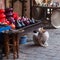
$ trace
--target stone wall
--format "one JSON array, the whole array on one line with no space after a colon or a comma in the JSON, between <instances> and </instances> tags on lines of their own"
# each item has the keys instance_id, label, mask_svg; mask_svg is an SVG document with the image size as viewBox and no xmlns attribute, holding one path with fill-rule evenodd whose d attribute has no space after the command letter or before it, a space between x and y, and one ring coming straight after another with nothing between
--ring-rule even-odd
<instances>
[{"instance_id":1,"label":"stone wall","mask_svg":"<svg viewBox=\"0 0 60 60\"><path fill-rule=\"evenodd\" d=\"M18 12L19 15L22 16L22 8L25 8L23 7L22 7L22 3L18 0L14 3L13 8L14 8L14 12ZM23 9L24 13L24 16L26 16L30 18L30 0L27 0L26 4L25 2L26 10L24 11Z\"/></svg>"},{"instance_id":2,"label":"stone wall","mask_svg":"<svg viewBox=\"0 0 60 60\"><path fill-rule=\"evenodd\" d=\"M18 12L19 16L22 16L22 3L20 1L16 1L13 6L14 10L14 12Z\"/></svg>"},{"instance_id":3,"label":"stone wall","mask_svg":"<svg viewBox=\"0 0 60 60\"><path fill-rule=\"evenodd\" d=\"M27 0L26 4L25 2L26 7L25 16L26 16L30 18L30 0Z\"/></svg>"}]
</instances>

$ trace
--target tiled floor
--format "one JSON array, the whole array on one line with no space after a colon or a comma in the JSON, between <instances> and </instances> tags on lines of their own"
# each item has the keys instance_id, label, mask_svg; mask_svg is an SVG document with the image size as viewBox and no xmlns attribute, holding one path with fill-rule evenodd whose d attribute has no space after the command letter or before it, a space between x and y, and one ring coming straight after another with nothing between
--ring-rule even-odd
<instances>
[{"instance_id":1,"label":"tiled floor","mask_svg":"<svg viewBox=\"0 0 60 60\"><path fill-rule=\"evenodd\" d=\"M21 45L20 48L19 59L15 59L18 60L60 60L60 29L49 29L48 32L49 30L50 37L48 41L49 46L46 48L45 48L38 46L34 46L34 45L33 41L31 41L24 45ZM32 38L32 32L28 34L29 40L31 40L32 40L31 36ZM14 60L10 58L12 57L11 56L10 55L8 60ZM4 59L2 60L6 60L8 59ZM31 38L31 39L30 39L30 38Z\"/></svg>"}]
</instances>

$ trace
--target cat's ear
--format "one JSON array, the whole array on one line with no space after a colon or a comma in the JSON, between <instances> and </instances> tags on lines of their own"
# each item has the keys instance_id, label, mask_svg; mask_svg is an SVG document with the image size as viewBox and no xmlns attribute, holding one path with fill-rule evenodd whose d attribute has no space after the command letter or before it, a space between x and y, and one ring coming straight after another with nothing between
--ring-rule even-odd
<instances>
[{"instance_id":1,"label":"cat's ear","mask_svg":"<svg viewBox=\"0 0 60 60\"><path fill-rule=\"evenodd\" d=\"M41 29L43 33L46 31L43 27Z\"/></svg>"}]
</instances>

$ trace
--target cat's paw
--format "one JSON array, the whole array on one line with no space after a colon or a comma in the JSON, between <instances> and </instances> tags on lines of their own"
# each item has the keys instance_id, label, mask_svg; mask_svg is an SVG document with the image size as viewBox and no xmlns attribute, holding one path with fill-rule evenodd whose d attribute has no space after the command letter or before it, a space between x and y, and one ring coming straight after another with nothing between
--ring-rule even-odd
<instances>
[{"instance_id":1,"label":"cat's paw","mask_svg":"<svg viewBox=\"0 0 60 60\"><path fill-rule=\"evenodd\" d=\"M46 44L41 45L46 48L47 46L48 48L48 43L44 43Z\"/></svg>"}]
</instances>

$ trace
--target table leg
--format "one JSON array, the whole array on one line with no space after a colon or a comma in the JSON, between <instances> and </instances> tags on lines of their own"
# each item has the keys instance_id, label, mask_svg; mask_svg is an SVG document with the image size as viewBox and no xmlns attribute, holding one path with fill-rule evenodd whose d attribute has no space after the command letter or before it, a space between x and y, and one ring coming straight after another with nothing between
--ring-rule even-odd
<instances>
[{"instance_id":1,"label":"table leg","mask_svg":"<svg viewBox=\"0 0 60 60\"><path fill-rule=\"evenodd\" d=\"M10 51L9 46L9 36L10 35L6 34L4 36L4 45L5 51L5 55L8 59L9 49Z\"/></svg>"},{"instance_id":2,"label":"table leg","mask_svg":"<svg viewBox=\"0 0 60 60\"><path fill-rule=\"evenodd\" d=\"M17 58L19 58L19 38L17 33L16 36L16 48L17 54Z\"/></svg>"},{"instance_id":3,"label":"table leg","mask_svg":"<svg viewBox=\"0 0 60 60\"><path fill-rule=\"evenodd\" d=\"M14 34L13 39L13 52L14 60L16 57L16 42L15 38L16 38Z\"/></svg>"}]
</instances>

